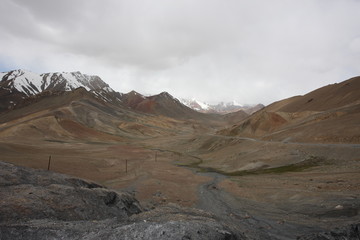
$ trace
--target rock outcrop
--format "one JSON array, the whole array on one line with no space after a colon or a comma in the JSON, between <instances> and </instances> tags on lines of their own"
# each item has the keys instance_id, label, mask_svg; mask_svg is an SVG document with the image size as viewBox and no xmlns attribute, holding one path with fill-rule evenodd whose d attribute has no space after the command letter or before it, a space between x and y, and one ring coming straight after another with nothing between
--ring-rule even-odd
<instances>
[{"instance_id":1,"label":"rock outcrop","mask_svg":"<svg viewBox=\"0 0 360 240\"><path fill-rule=\"evenodd\" d=\"M235 233L218 221L210 214L203 211L189 208L183 208L176 205L169 205L149 211L144 211L137 200L129 193L110 190L96 183L48 171L31 169L17 166L8 163L0 162L0 239L142 239L245 239L243 235Z\"/></svg>"},{"instance_id":2,"label":"rock outcrop","mask_svg":"<svg viewBox=\"0 0 360 240\"><path fill-rule=\"evenodd\" d=\"M325 232L299 237L298 240L341 240L339 239L348 240L356 240L360 239L360 223L356 224L352 224L348 226L342 227L329 232Z\"/></svg>"}]
</instances>

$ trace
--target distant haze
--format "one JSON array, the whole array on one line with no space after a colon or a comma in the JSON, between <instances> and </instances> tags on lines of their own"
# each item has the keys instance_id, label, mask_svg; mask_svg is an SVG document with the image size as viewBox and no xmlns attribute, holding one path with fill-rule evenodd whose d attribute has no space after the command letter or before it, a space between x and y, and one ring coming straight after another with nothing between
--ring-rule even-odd
<instances>
[{"instance_id":1,"label":"distant haze","mask_svg":"<svg viewBox=\"0 0 360 240\"><path fill-rule=\"evenodd\" d=\"M0 11L0 72L22 68L39 73L63 71L80 71L87 74L98 75L116 91L125 92L133 90L146 94L154 94L166 91L178 98L195 98L201 101L212 103L223 101L235 101L243 104L270 103L283 98L306 93L319 87L344 80L360 74L360 0L305 0L301 1L287 0L151 0L106 0L102 1L90 0L30 0L2 0Z\"/></svg>"}]
</instances>

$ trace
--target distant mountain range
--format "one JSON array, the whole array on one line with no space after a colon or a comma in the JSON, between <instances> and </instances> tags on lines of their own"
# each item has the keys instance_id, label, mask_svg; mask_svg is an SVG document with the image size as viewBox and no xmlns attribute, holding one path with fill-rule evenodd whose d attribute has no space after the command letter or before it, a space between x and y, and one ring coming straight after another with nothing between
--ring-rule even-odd
<instances>
[{"instance_id":1,"label":"distant mountain range","mask_svg":"<svg viewBox=\"0 0 360 240\"><path fill-rule=\"evenodd\" d=\"M43 98L48 97L48 106L55 96L60 96L59 99L63 98L63 102L75 101L82 97L92 102L99 100L104 103L110 103L110 108L114 107L137 112L143 114L147 114L160 115L176 119L191 121L193 120L211 122L225 121L231 124L238 121L249 115L241 110L240 113L227 116L221 116L218 114L208 114L211 113L219 113L223 114L227 111L223 110L218 112L209 108L209 111L199 111L184 104L166 92L151 96L145 96L135 91L127 93L120 93L115 91L99 77L83 74L79 72L62 72L38 74L24 70L16 70L7 72L0 73L0 112L5 112L14 109L23 108L24 106L31 105L36 102L41 102L46 103Z\"/></svg>"},{"instance_id":2,"label":"distant mountain range","mask_svg":"<svg viewBox=\"0 0 360 240\"><path fill-rule=\"evenodd\" d=\"M2 100L0 104L0 111L13 108L17 105L22 103L26 99L41 93L71 91L81 87L92 93L97 97L107 102L114 102L134 109L140 111L148 113L161 113L161 111L171 112L170 116L177 116L189 117L189 114L182 114L189 111L186 107L201 113L210 113L225 114L243 110L246 114L251 114L264 107L262 104L251 106L241 106L235 103L221 103L214 105L210 105L196 100L176 99L168 93L164 92L154 96L143 96L142 94L132 91L126 94L114 91L108 84L103 81L100 77L83 74L79 72L61 72L37 74L29 71L20 69L7 72L0 73L0 96ZM168 106L160 102L166 101ZM193 111L190 115L197 115Z\"/></svg>"},{"instance_id":3,"label":"distant mountain range","mask_svg":"<svg viewBox=\"0 0 360 240\"><path fill-rule=\"evenodd\" d=\"M186 106L167 92L163 92L153 96L145 96L134 91L127 93L120 93L115 91L107 84L98 77L86 75L79 72L37 74L22 70L16 70L0 74L0 124L5 123L0 130L7 131L2 135L12 138L21 134L24 139L27 134L32 137L46 138L55 141L66 139L86 139L100 141L119 141L141 137L173 135L180 131L191 132L201 132L207 129L217 129L225 124L231 124L239 121L248 115L241 112L241 114L228 116L216 114L207 114L196 111Z\"/></svg>"},{"instance_id":4,"label":"distant mountain range","mask_svg":"<svg viewBox=\"0 0 360 240\"><path fill-rule=\"evenodd\" d=\"M236 112L241 110L251 115L253 113L263 108L265 106L261 104L253 105L241 105L234 101L232 102L221 102L217 104L208 104L198 100L194 99L183 99L183 98L179 100L185 105L197 111L205 113L213 113L224 114Z\"/></svg>"},{"instance_id":5,"label":"distant mountain range","mask_svg":"<svg viewBox=\"0 0 360 240\"><path fill-rule=\"evenodd\" d=\"M90 109L95 106L106 105L106 110L100 110L106 112L122 111L131 111L130 115L135 114L137 119L143 119L145 114L150 114L156 116L162 116L187 122L191 125L194 121L201 124L198 126L209 124L214 127L225 123L232 127L224 128L217 133L224 135L254 137L275 140L285 140L319 142L359 142L358 127L359 112L360 78L356 77L338 84L329 85L311 92L303 96L297 96L276 102L266 107L260 104L255 106L240 106L234 103L222 103L215 105L206 104L196 100L178 100L166 92L151 96L145 96L134 91L123 94L115 91L99 77L83 74L79 72L64 73L50 73L38 74L23 70L16 70L0 74L0 112L6 112L12 109L17 109L38 102L38 110L48 106L52 100L55 107L80 101ZM57 103L54 96L58 96L65 103ZM85 98L88 102L84 103Z\"/></svg>"}]
</instances>

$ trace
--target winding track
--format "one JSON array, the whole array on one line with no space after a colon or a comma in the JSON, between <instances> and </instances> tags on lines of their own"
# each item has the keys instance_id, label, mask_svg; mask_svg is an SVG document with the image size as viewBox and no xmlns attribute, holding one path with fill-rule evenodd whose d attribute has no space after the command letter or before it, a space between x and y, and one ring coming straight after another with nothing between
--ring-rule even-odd
<instances>
[{"instance_id":1,"label":"winding track","mask_svg":"<svg viewBox=\"0 0 360 240\"><path fill-rule=\"evenodd\" d=\"M317 226L313 226L309 223L305 225L298 223L297 216L292 216L291 220L281 221L288 213L279 209L275 209L264 203L254 202L247 199L240 199L225 191L217 187L218 183L229 177L215 172L198 173L196 166L181 166L192 170L196 174L211 177L211 180L199 186L198 191L198 202L195 207L214 214L218 220L237 232L242 233L249 239L266 239L275 240L296 239L297 236L306 235L324 230ZM353 148L360 149L360 144L332 144L310 143L286 142L277 142L288 145L295 145L338 148L352 149ZM268 141L250 138L225 136L220 137L232 139L240 139L246 141L269 143L278 143L275 141ZM185 155L201 163L202 159L191 155L187 153L177 153ZM175 151L164 150L163 151L173 152ZM299 216L300 218L304 216Z\"/></svg>"}]
</instances>

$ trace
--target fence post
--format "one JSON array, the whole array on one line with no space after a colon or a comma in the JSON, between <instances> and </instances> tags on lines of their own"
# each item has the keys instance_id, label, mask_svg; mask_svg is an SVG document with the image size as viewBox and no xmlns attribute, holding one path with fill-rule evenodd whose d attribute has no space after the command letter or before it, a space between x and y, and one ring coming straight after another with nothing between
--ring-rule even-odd
<instances>
[{"instance_id":1,"label":"fence post","mask_svg":"<svg viewBox=\"0 0 360 240\"><path fill-rule=\"evenodd\" d=\"M51 160L51 156L50 154L48 162L48 167L47 169L49 172Z\"/></svg>"}]
</instances>

